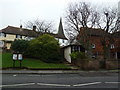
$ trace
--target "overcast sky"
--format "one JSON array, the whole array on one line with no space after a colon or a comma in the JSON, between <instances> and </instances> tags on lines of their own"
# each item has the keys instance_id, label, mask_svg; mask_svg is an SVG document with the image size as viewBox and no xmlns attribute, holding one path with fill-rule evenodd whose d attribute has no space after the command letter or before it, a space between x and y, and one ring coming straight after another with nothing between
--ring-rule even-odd
<instances>
[{"instance_id":1,"label":"overcast sky","mask_svg":"<svg viewBox=\"0 0 120 90\"><path fill-rule=\"evenodd\" d=\"M0 0L0 29L7 27L9 25L19 27L20 25L20 23L24 25L24 23L30 20L34 20L38 18L43 20L52 21L54 23L56 30L58 27L60 17L62 17L64 22L65 13L67 12L65 12L69 3L84 1L90 2L90 3L99 8L103 7L104 6L106 7L113 6L113 7L118 5L118 1L120 1L120 0Z\"/></svg>"}]
</instances>

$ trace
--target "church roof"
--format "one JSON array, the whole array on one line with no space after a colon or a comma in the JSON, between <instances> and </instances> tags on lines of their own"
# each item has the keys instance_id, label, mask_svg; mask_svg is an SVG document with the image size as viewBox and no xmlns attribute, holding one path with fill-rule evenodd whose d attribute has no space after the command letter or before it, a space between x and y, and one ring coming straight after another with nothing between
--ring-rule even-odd
<instances>
[{"instance_id":1,"label":"church roof","mask_svg":"<svg viewBox=\"0 0 120 90\"><path fill-rule=\"evenodd\" d=\"M56 36L57 38L66 39L67 39L64 34L63 26L62 23L62 19L60 17L60 24L59 22L58 32Z\"/></svg>"}]
</instances>

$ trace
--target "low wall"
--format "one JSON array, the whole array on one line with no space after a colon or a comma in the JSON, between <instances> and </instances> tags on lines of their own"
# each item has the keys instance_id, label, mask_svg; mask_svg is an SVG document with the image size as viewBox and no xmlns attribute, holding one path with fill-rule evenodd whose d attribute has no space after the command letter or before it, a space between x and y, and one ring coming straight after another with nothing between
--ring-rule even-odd
<instances>
[{"instance_id":1,"label":"low wall","mask_svg":"<svg viewBox=\"0 0 120 90\"><path fill-rule=\"evenodd\" d=\"M75 63L75 64L81 68L81 69L86 70L99 70L100 69L100 65L98 60L80 60Z\"/></svg>"},{"instance_id":2,"label":"low wall","mask_svg":"<svg viewBox=\"0 0 120 90\"><path fill-rule=\"evenodd\" d=\"M120 60L106 60L105 62L105 66L103 69L104 64L103 66L103 62L102 64L101 61L95 60L76 60L76 62L72 63L75 65L79 67L83 70L94 70L107 69L109 70L116 69L120 68Z\"/></svg>"},{"instance_id":3,"label":"low wall","mask_svg":"<svg viewBox=\"0 0 120 90\"><path fill-rule=\"evenodd\" d=\"M106 69L116 69L120 68L120 60L106 60Z\"/></svg>"}]
</instances>

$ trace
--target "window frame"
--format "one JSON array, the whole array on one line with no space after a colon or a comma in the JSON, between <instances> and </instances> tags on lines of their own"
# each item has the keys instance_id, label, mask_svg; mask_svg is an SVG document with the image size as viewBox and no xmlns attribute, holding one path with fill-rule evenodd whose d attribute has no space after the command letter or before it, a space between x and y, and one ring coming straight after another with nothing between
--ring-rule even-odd
<instances>
[{"instance_id":1,"label":"window frame","mask_svg":"<svg viewBox=\"0 0 120 90\"><path fill-rule=\"evenodd\" d=\"M1 32L0 35L0 37L6 37L6 34Z\"/></svg>"},{"instance_id":2,"label":"window frame","mask_svg":"<svg viewBox=\"0 0 120 90\"><path fill-rule=\"evenodd\" d=\"M17 34L16 37L18 39L22 39L22 35ZM19 37L18 38L18 36L19 36Z\"/></svg>"},{"instance_id":3,"label":"window frame","mask_svg":"<svg viewBox=\"0 0 120 90\"><path fill-rule=\"evenodd\" d=\"M96 45L94 44L92 44L92 49L95 49L96 47Z\"/></svg>"},{"instance_id":4,"label":"window frame","mask_svg":"<svg viewBox=\"0 0 120 90\"><path fill-rule=\"evenodd\" d=\"M80 46L71 46L72 53L73 52L80 52Z\"/></svg>"},{"instance_id":5,"label":"window frame","mask_svg":"<svg viewBox=\"0 0 120 90\"><path fill-rule=\"evenodd\" d=\"M112 43L110 46L111 49L114 49L115 47L114 43L113 45Z\"/></svg>"},{"instance_id":6,"label":"window frame","mask_svg":"<svg viewBox=\"0 0 120 90\"><path fill-rule=\"evenodd\" d=\"M4 43L5 45L4 41L0 40L0 47L4 47Z\"/></svg>"}]
</instances>

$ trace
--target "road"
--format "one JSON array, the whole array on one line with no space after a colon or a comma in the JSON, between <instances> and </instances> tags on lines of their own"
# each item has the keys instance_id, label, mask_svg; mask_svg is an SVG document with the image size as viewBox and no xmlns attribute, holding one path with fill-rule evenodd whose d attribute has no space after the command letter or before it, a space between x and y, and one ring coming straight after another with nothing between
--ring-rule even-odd
<instances>
[{"instance_id":1,"label":"road","mask_svg":"<svg viewBox=\"0 0 120 90\"><path fill-rule=\"evenodd\" d=\"M44 75L40 74L3 74L2 77L2 85L0 85L0 88L52 88L50 87L55 88L118 88L118 84L120 84L120 82L118 80L118 73L114 73L100 74L101 73L97 74L93 74L95 73L89 74L89 73L87 74L42 74Z\"/></svg>"}]
</instances>

